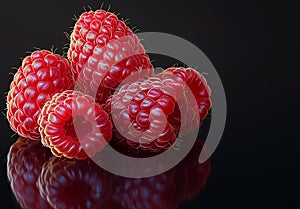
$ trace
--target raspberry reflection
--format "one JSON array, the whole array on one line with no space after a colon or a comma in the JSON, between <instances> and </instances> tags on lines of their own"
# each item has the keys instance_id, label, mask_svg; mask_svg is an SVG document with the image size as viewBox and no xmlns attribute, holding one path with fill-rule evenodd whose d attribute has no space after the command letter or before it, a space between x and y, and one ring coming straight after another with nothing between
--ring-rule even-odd
<instances>
[{"instance_id":1,"label":"raspberry reflection","mask_svg":"<svg viewBox=\"0 0 300 209\"><path fill-rule=\"evenodd\" d=\"M196 196L205 185L211 168L210 160L202 164L198 164L198 158L204 144L199 140L197 140L192 149L182 162L172 169L162 174L148 178L127 178L111 174L105 171L89 159L79 161L74 159L50 157L52 155L47 148L43 148L40 142L30 140L23 138L19 138L17 142L13 144L8 155L8 178L11 184L12 190L22 208L27 209L70 209L68 208L92 209L177 209L181 203ZM146 153L140 153L134 157L145 157Z\"/></svg>"},{"instance_id":2,"label":"raspberry reflection","mask_svg":"<svg viewBox=\"0 0 300 209\"><path fill-rule=\"evenodd\" d=\"M42 146L42 144L38 141L34 141L20 137L11 147L7 157L7 173L11 188L14 195L16 199L20 205L23 209L48 209L52 208L45 199L40 196L39 189L37 185L38 178L41 172L43 164L47 161L52 154L48 148Z\"/></svg>"},{"instance_id":3,"label":"raspberry reflection","mask_svg":"<svg viewBox=\"0 0 300 209\"><path fill-rule=\"evenodd\" d=\"M112 184L112 179L113 177L89 160L79 161L63 158L52 157L48 162L44 164L38 183L41 195L56 209L67 209L71 208L86 209L94 209L101 208L101 205L111 196L113 191Z\"/></svg>"}]
</instances>

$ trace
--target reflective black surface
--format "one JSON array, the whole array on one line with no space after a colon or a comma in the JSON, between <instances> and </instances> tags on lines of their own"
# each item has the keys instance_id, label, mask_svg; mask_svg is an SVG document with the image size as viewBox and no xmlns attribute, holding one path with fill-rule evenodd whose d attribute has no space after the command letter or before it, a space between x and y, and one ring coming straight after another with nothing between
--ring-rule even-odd
<instances>
[{"instance_id":1,"label":"reflective black surface","mask_svg":"<svg viewBox=\"0 0 300 209\"><path fill-rule=\"evenodd\" d=\"M77 208L84 209L95 209L99 208L110 209L118 208L131 209L177 209L181 203L195 198L205 185L211 169L210 160L200 165L198 162L198 158L202 149L203 143L198 139L193 148L181 163L172 169L162 174L148 178L128 178L122 177L108 173L90 160L84 160L80 161L72 159L54 157L47 148L42 147L40 142L20 137L17 142L12 145L8 154L7 172L12 191L17 201L23 209L46 209L50 208L61 209Z\"/></svg>"}]
</instances>

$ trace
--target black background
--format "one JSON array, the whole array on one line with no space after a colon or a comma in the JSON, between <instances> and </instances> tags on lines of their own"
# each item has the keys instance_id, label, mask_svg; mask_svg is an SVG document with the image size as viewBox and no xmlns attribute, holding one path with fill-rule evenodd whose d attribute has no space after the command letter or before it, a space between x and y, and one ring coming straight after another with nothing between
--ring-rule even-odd
<instances>
[{"instance_id":1,"label":"black background","mask_svg":"<svg viewBox=\"0 0 300 209\"><path fill-rule=\"evenodd\" d=\"M177 35L195 44L208 56L216 68L222 80L226 93L228 105L228 114L226 128L221 142L213 157L212 165L213 169L206 187L193 202L185 204L182 208L190 209L237 208L262 208L266 209L277 208L300 208L297 199L299 192L298 167L300 162L299 155L299 121L299 86L299 69L295 65L297 61L297 42L292 39L296 37L294 30L299 25L292 5L263 1L238 0L234 1L217 0L195 1L169 1L165 0L137 1L112 0L105 3L112 5L112 10L121 13L121 17L130 19L130 26L137 26L141 32L156 31ZM19 66L21 62L18 58L26 56L25 51L32 51L34 47L49 49L53 45L62 48L67 41L63 32L70 32L73 14L79 14L83 11L82 7L90 5L95 10L101 5L100 1L59 0L45 1L17 1L9 0L0 6L0 65L1 73L0 80L1 110L5 108L5 93L8 89L12 76L8 74L15 71L10 68ZM0 119L1 129L1 177L1 208L17 208L7 181L5 163L9 146L14 142L7 121ZM166 67L173 64L166 59L156 58L155 65Z\"/></svg>"}]
</instances>

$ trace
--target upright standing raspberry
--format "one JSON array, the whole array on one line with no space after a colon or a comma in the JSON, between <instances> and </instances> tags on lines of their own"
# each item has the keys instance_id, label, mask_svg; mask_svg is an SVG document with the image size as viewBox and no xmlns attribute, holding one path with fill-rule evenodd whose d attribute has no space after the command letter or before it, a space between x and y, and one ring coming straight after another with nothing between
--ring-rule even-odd
<instances>
[{"instance_id":1,"label":"upright standing raspberry","mask_svg":"<svg viewBox=\"0 0 300 209\"><path fill-rule=\"evenodd\" d=\"M48 204L47 200L41 197L37 183L43 164L49 160L51 153L47 148L43 147L41 143L37 141L34 141L20 137L11 147L7 157L8 160L7 165L7 173L10 184L13 192L17 200L23 209L51 209L52 207Z\"/></svg>"},{"instance_id":2,"label":"upright standing raspberry","mask_svg":"<svg viewBox=\"0 0 300 209\"><path fill-rule=\"evenodd\" d=\"M11 127L15 131L21 136L35 140L39 140L40 136L38 129L37 119L43 106L54 94L70 88L71 83L71 73L69 64L67 60L58 55L46 50L36 51L24 59L22 65L18 70L10 86L10 90L7 97L7 117Z\"/></svg>"},{"instance_id":3,"label":"upright standing raspberry","mask_svg":"<svg viewBox=\"0 0 300 209\"><path fill-rule=\"evenodd\" d=\"M69 158L84 159L95 154L103 149L106 144L112 137L112 123L110 122L108 114L103 110L99 104L95 103L93 98L78 91L67 90L61 93L55 94L44 106L38 120L40 128L39 128L42 138L42 142L45 146L49 147L54 155L59 157L64 156Z\"/></svg>"},{"instance_id":4,"label":"upright standing raspberry","mask_svg":"<svg viewBox=\"0 0 300 209\"><path fill-rule=\"evenodd\" d=\"M126 78L135 72L143 70L149 71L151 75L153 72L153 67L148 56L145 51L138 38L129 27L114 14L103 10L96 10L83 13L75 24L74 30L71 35L70 47L68 53L68 57L71 62L72 67L72 71L75 77L76 82L82 91L96 97L97 101L101 103L105 102L108 97L109 90L113 90Z\"/></svg>"}]
</instances>

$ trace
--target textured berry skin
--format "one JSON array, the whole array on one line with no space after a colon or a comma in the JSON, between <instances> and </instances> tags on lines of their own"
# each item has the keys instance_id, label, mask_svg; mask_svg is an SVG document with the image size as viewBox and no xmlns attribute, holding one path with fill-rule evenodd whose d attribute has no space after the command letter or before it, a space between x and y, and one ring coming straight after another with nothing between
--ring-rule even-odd
<instances>
[{"instance_id":1,"label":"textured berry skin","mask_svg":"<svg viewBox=\"0 0 300 209\"><path fill-rule=\"evenodd\" d=\"M176 185L175 179L176 173L174 169L162 174L153 177L140 179L140 178L133 179L115 176L115 192L113 196L113 199L121 204L124 208L131 209L177 209L179 204L179 200L175 199L176 195Z\"/></svg>"},{"instance_id":2,"label":"textured berry skin","mask_svg":"<svg viewBox=\"0 0 300 209\"><path fill-rule=\"evenodd\" d=\"M105 102L108 97L104 96L109 92L102 93L107 89L113 90L122 81L130 75L135 72L143 70L148 70L153 74L153 67L148 56L145 51L138 38L124 22L118 19L117 15L101 10L96 10L83 13L77 22L71 35L70 47L68 53L68 57L71 62L73 73L77 84L83 92L92 95L93 97L97 94L97 101L101 103Z\"/></svg>"},{"instance_id":3,"label":"textured berry skin","mask_svg":"<svg viewBox=\"0 0 300 209\"><path fill-rule=\"evenodd\" d=\"M39 189L36 183L40 174L43 164L48 160L51 155L51 153L48 149L43 147L39 141L34 141L20 137L11 147L7 157L7 173L8 177L11 187L16 199L23 209L50 209L52 208L45 199L40 196Z\"/></svg>"},{"instance_id":4,"label":"textured berry skin","mask_svg":"<svg viewBox=\"0 0 300 209\"><path fill-rule=\"evenodd\" d=\"M148 151L160 152L170 147L175 141L178 134L183 135L200 126L205 117L206 117L211 106L211 99L210 101L211 91L204 77L196 71L190 68L170 68L165 71L157 75L143 81L139 80L131 84L126 84L116 91L114 95L110 97L104 107L108 113L110 111L116 130L116 139L119 144L139 150L142 149ZM156 133L162 133L160 136ZM165 128L164 132L161 128Z\"/></svg>"},{"instance_id":5,"label":"textured berry skin","mask_svg":"<svg viewBox=\"0 0 300 209\"><path fill-rule=\"evenodd\" d=\"M197 108L198 112L200 121L199 122L199 126L206 117L212 105L210 97L211 95L211 91L207 83L205 78L200 73L195 70L191 68L185 68L179 67L181 68L169 68L164 71L163 74L169 74L173 75L172 78L179 82L186 84L195 97L197 105L199 106ZM170 117L173 123L175 123L175 121L179 121L181 120L180 113L178 105L175 112L174 110L174 114ZM181 125L185 126L188 123L190 123L190 121L181 121ZM188 117L186 118L192 118L192 116ZM192 127L195 128L197 127Z\"/></svg>"},{"instance_id":6,"label":"textured berry skin","mask_svg":"<svg viewBox=\"0 0 300 209\"><path fill-rule=\"evenodd\" d=\"M10 124L11 128L21 136L35 140L40 140L40 135L38 131L38 127L37 120L41 110L44 105L54 94L70 88L71 83L71 73L69 64L67 60L58 55L46 50L32 52L31 56L28 56L23 60L22 65L18 70L10 86L10 90L7 97L7 118Z\"/></svg>"},{"instance_id":7,"label":"textured berry skin","mask_svg":"<svg viewBox=\"0 0 300 209\"><path fill-rule=\"evenodd\" d=\"M47 199L51 206L56 209L96 209L101 208L100 205L104 203L112 194L112 176L107 173L88 159L86 160L80 161L64 158L60 159L53 157L44 165L38 181L41 195L46 199Z\"/></svg>"},{"instance_id":8,"label":"textured berry skin","mask_svg":"<svg viewBox=\"0 0 300 209\"><path fill-rule=\"evenodd\" d=\"M174 112L176 100L183 96L183 85L175 82L171 79L165 79L163 80L157 77L152 77L146 80L124 85L106 102L105 109L110 113L117 131L122 136L127 139L126 144L135 149L152 150L150 151L159 152L170 147L176 141L176 136L174 128L168 121L168 116ZM120 139L120 137L116 137L116 139Z\"/></svg>"},{"instance_id":9,"label":"textured berry skin","mask_svg":"<svg viewBox=\"0 0 300 209\"><path fill-rule=\"evenodd\" d=\"M53 154L58 157L63 156L69 158L84 159L95 154L103 149L112 136L112 123L110 122L108 114L104 111L100 105L95 102L93 98L78 91L67 90L65 91L54 95L45 105L42 110L38 120L40 127L39 129L42 137L42 141L43 145L50 147Z\"/></svg>"}]
</instances>

